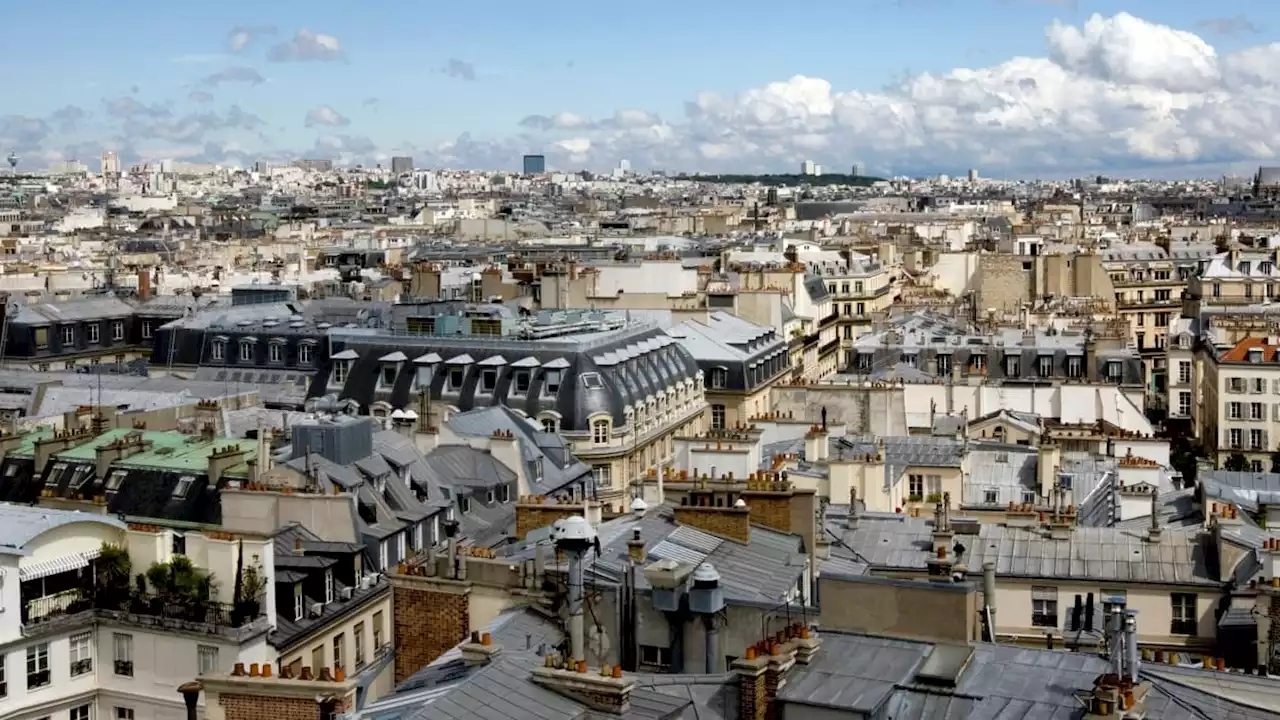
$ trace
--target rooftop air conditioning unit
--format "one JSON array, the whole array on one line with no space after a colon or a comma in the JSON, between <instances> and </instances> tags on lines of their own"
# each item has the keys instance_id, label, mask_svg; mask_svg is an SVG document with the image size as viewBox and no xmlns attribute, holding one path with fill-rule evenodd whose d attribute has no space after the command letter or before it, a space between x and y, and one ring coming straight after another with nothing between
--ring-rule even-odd
<instances>
[{"instance_id":1,"label":"rooftop air conditioning unit","mask_svg":"<svg viewBox=\"0 0 1280 720\"><path fill-rule=\"evenodd\" d=\"M313 618L320 617L323 612L324 604L319 602L310 603L308 607L309 616Z\"/></svg>"},{"instance_id":2,"label":"rooftop air conditioning unit","mask_svg":"<svg viewBox=\"0 0 1280 720\"><path fill-rule=\"evenodd\" d=\"M343 600L350 600L353 595L353 588L349 587L343 587L339 589L339 597Z\"/></svg>"}]
</instances>

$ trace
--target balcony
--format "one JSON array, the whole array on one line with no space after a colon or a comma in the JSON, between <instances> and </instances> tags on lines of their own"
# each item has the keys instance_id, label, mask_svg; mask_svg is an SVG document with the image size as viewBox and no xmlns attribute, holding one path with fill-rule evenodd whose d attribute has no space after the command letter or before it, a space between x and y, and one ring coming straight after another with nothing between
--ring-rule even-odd
<instances>
[{"instance_id":1,"label":"balcony","mask_svg":"<svg viewBox=\"0 0 1280 720\"><path fill-rule=\"evenodd\" d=\"M1182 298L1166 298L1162 299L1152 298L1129 298L1125 298L1117 299L1117 306L1122 309L1128 309L1167 308L1180 307L1182 303Z\"/></svg>"},{"instance_id":2,"label":"balcony","mask_svg":"<svg viewBox=\"0 0 1280 720\"><path fill-rule=\"evenodd\" d=\"M132 677L133 675L133 664L131 661L121 660L116 660L114 663L114 673L119 676Z\"/></svg>"},{"instance_id":3,"label":"balcony","mask_svg":"<svg viewBox=\"0 0 1280 720\"><path fill-rule=\"evenodd\" d=\"M88 658L84 658L73 662L70 665L70 673L71 677L74 677L92 672L92 659Z\"/></svg>"},{"instance_id":4,"label":"balcony","mask_svg":"<svg viewBox=\"0 0 1280 720\"><path fill-rule=\"evenodd\" d=\"M254 608L187 597L164 596L151 593L130 592L123 595L117 593L77 589L24 601L22 605L22 620L24 634L38 633L43 626L59 624L63 621L82 623L81 614L90 612L149 626L196 629L200 626L216 628L237 629L251 625L261 614ZM116 661L116 674L132 674L132 662ZM73 664L72 675L78 674ZM126 665L128 673L120 672ZM90 664L83 672L91 670Z\"/></svg>"}]
</instances>

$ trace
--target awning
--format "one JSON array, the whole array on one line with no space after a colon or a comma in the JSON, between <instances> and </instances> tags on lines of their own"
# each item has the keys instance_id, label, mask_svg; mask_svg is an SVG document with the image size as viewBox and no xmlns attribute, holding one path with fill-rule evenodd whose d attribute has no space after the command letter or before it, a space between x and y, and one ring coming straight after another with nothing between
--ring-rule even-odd
<instances>
[{"instance_id":1,"label":"awning","mask_svg":"<svg viewBox=\"0 0 1280 720\"><path fill-rule=\"evenodd\" d=\"M86 566L100 555L100 548L88 551L42 561L20 568L20 581L24 582L30 580L38 579L56 574L80 569Z\"/></svg>"}]
</instances>

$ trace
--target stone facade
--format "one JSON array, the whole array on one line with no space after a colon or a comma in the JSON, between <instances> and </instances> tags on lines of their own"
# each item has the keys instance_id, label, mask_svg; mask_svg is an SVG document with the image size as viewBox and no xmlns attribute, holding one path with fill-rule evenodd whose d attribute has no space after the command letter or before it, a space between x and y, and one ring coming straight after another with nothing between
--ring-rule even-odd
<instances>
[{"instance_id":1,"label":"stone facade","mask_svg":"<svg viewBox=\"0 0 1280 720\"><path fill-rule=\"evenodd\" d=\"M752 517L750 508L702 506L676 506L674 510L674 518L678 524L693 527L718 536L744 543L749 542L749 534Z\"/></svg>"},{"instance_id":2,"label":"stone facade","mask_svg":"<svg viewBox=\"0 0 1280 720\"><path fill-rule=\"evenodd\" d=\"M470 633L470 583L434 577L419 577L396 574L391 576L395 653L395 683L400 683L466 638Z\"/></svg>"}]
</instances>

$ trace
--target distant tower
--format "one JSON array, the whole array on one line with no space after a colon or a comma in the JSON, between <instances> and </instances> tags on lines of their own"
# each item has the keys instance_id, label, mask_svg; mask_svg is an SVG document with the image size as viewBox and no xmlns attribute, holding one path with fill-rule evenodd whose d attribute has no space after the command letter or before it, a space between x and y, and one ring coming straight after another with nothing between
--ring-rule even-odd
<instances>
[{"instance_id":1,"label":"distant tower","mask_svg":"<svg viewBox=\"0 0 1280 720\"><path fill-rule=\"evenodd\" d=\"M16 166L18 165L20 158L15 154L17 153L11 151L7 158L8 163L12 173L16 173Z\"/></svg>"}]
</instances>

